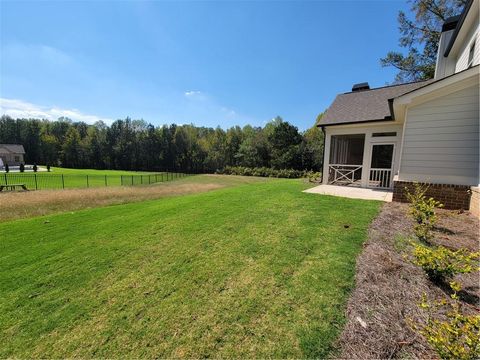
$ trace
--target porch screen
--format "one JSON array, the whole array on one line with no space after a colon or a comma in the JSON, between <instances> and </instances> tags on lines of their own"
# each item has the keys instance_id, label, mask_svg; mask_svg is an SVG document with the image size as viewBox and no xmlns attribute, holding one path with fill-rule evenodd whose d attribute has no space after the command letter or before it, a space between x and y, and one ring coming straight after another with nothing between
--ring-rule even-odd
<instances>
[{"instance_id":1,"label":"porch screen","mask_svg":"<svg viewBox=\"0 0 480 360\"><path fill-rule=\"evenodd\" d=\"M330 164L353 165L362 165L363 161L364 144L365 140L365 134L355 134L353 135L332 135L331 139L330 152Z\"/></svg>"}]
</instances>

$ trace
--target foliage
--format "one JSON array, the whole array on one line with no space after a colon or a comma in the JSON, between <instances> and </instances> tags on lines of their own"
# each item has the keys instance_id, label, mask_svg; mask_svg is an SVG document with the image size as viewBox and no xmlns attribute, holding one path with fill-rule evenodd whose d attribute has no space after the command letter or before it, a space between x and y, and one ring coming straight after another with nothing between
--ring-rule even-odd
<instances>
[{"instance_id":1,"label":"foliage","mask_svg":"<svg viewBox=\"0 0 480 360\"><path fill-rule=\"evenodd\" d=\"M305 177L307 177L309 182L315 183L320 181L322 174L321 172L316 172L310 171L305 174Z\"/></svg>"},{"instance_id":2,"label":"foliage","mask_svg":"<svg viewBox=\"0 0 480 360\"><path fill-rule=\"evenodd\" d=\"M100 121L92 125L63 118L55 121L32 119L14 119L5 115L0 118L0 143L14 143L23 144L26 150L25 161L29 163L59 165L65 167L156 171L171 171L195 173L212 173L227 166L264 167L279 169L312 170L319 171L322 165L323 137L319 128L313 127L302 133L294 126L278 117L268 123L262 128L248 125L242 128L236 126L226 130L175 124L156 127L141 120L124 119L115 121L109 126Z\"/></svg>"},{"instance_id":3,"label":"foliage","mask_svg":"<svg viewBox=\"0 0 480 360\"><path fill-rule=\"evenodd\" d=\"M413 328L423 335L433 348L435 349L442 359L452 359L469 360L478 359L480 355L480 315L467 315L462 313L457 293L461 288L460 284L453 282L450 285L454 292L451 296L453 301L449 302L444 300L431 304L427 301L425 293L419 307L428 310L428 317L425 324L413 324ZM438 319L434 314L438 314L442 309L445 314L445 320Z\"/></svg>"},{"instance_id":4,"label":"foliage","mask_svg":"<svg viewBox=\"0 0 480 360\"><path fill-rule=\"evenodd\" d=\"M263 167L254 168L238 166L234 167L230 166L226 166L223 170L218 170L217 174L233 175L250 176L268 177L283 178L299 178L303 177L309 173L300 170L288 169L279 169L281 170L271 168Z\"/></svg>"},{"instance_id":5,"label":"foliage","mask_svg":"<svg viewBox=\"0 0 480 360\"><path fill-rule=\"evenodd\" d=\"M399 45L407 50L407 55L397 51L390 51L381 61L382 66L392 66L398 69L399 71L395 79L396 82L403 82L423 80L433 78L435 69L438 45L441 33L441 28L446 19L460 13L467 0L409 0L411 7L411 11L414 15L414 19L410 19L405 12L400 11L398 16L399 30L401 35L399 41Z\"/></svg>"},{"instance_id":6,"label":"foliage","mask_svg":"<svg viewBox=\"0 0 480 360\"><path fill-rule=\"evenodd\" d=\"M443 207L443 205L431 197L427 198L425 194L428 190L428 185L423 185L418 183L414 183L414 192L410 192L408 188L405 188L407 198L410 202L409 213L415 222L414 229L415 234L419 240L429 244L432 237L432 231L437 219L435 212L435 207Z\"/></svg>"},{"instance_id":7,"label":"foliage","mask_svg":"<svg viewBox=\"0 0 480 360\"><path fill-rule=\"evenodd\" d=\"M442 282L449 278L450 278L457 274L468 273L478 270L478 260L480 257L480 252L470 252L466 249L461 249L454 251L441 246L437 248L430 248L419 244L415 244L413 252L413 260L414 264L421 266L429 278L433 281L438 282Z\"/></svg>"}]
</instances>

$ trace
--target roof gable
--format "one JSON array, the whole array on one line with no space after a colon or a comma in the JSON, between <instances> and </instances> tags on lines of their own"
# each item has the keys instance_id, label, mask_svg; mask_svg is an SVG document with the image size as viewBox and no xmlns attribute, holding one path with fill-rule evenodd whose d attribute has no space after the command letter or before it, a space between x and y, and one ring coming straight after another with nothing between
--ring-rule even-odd
<instances>
[{"instance_id":1,"label":"roof gable","mask_svg":"<svg viewBox=\"0 0 480 360\"><path fill-rule=\"evenodd\" d=\"M0 144L0 153L6 153L21 154L25 154L25 151L23 145L15 144Z\"/></svg>"}]
</instances>

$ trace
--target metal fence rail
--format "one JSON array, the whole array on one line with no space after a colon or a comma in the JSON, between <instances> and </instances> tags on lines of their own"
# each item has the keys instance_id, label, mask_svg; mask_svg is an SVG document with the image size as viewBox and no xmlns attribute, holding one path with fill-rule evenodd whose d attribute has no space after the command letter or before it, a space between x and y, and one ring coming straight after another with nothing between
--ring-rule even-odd
<instances>
[{"instance_id":1,"label":"metal fence rail","mask_svg":"<svg viewBox=\"0 0 480 360\"><path fill-rule=\"evenodd\" d=\"M29 190L60 189L77 188L103 187L110 186L128 186L147 185L156 183L176 180L191 175L184 173L178 173L166 172L164 173L141 175L86 175L64 174L38 173L6 173L0 174L0 185L25 184Z\"/></svg>"}]
</instances>

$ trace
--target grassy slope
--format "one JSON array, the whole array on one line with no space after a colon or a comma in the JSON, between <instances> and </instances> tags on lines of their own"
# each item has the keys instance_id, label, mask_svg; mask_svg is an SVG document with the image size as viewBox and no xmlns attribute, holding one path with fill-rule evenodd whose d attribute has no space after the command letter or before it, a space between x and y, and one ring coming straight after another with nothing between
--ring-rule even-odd
<instances>
[{"instance_id":1,"label":"grassy slope","mask_svg":"<svg viewBox=\"0 0 480 360\"><path fill-rule=\"evenodd\" d=\"M137 175L154 174L155 172L130 171L118 170L107 170L85 169L78 169L68 168L52 167L50 174L54 174L77 175L117 175L115 176L124 175Z\"/></svg>"},{"instance_id":2,"label":"grassy slope","mask_svg":"<svg viewBox=\"0 0 480 360\"><path fill-rule=\"evenodd\" d=\"M107 178L107 186L121 186L121 176L128 176L124 179L127 183L132 180L128 175L138 175L161 174L163 173L142 172L115 170L76 169L52 167L50 172L41 171L36 173L30 171L22 173L16 172L4 173L0 174L0 184L5 184L5 176L8 183L13 183L26 184L29 189L35 189L35 181L34 177L37 176L37 183L38 189L61 189L65 184L65 188L87 188L87 174L88 176L88 187L105 187L105 175ZM139 176L133 179L134 184L139 185L141 181ZM159 175L157 180L167 180L166 175ZM148 178L144 176L143 181L148 184ZM60 175L64 175L63 180ZM171 179L170 175L167 179Z\"/></svg>"},{"instance_id":3,"label":"grassy slope","mask_svg":"<svg viewBox=\"0 0 480 360\"><path fill-rule=\"evenodd\" d=\"M49 190L22 192L0 192L0 223L17 219L83 209L118 204L149 200L172 196L176 196L209 191L225 187L229 187L252 183L272 181L274 179L266 178L218 175L195 175L171 181L142 186L127 186L86 188L80 189Z\"/></svg>"},{"instance_id":4,"label":"grassy slope","mask_svg":"<svg viewBox=\"0 0 480 360\"><path fill-rule=\"evenodd\" d=\"M94 209L0 224L0 357L155 357L183 356L188 357L312 357L326 355L344 322L344 305L353 281L355 259L365 238L368 224L378 211L379 203L300 193L305 186L297 180L278 180L180 197Z\"/></svg>"}]
</instances>

